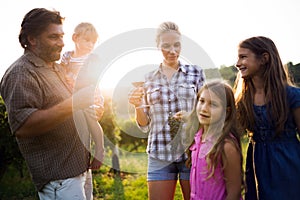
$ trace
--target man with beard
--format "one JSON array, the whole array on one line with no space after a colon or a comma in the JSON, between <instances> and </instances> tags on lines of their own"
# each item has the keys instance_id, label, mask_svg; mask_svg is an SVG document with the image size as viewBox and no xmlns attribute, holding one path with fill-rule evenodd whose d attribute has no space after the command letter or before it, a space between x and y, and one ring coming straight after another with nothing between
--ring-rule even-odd
<instances>
[{"instance_id":1,"label":"man with beard","mask_svg":"<svg viewBox=\"0 0 300 200\"><path fill-rule=\"evenodd\" d=\"M60 60L60 55L64 45L63 38L64 34L63 29L63 19L58 11L52 11L42 8L36 8L28 12L23 19L19 36L19 41L24 50L24 54L9 67L2 79L0 91L7 109L9 122L12 133L15 135L21 152L25 159L33 180L38 192L40 199L86 199L84 184L88 167L89 167L90 157L88 149L89 137L87 124L82 110L93 104L93 96L94 86L88 86L80 90L73 94L66 81L63 73L56 61Z\"/></svg>"}]
</instances>

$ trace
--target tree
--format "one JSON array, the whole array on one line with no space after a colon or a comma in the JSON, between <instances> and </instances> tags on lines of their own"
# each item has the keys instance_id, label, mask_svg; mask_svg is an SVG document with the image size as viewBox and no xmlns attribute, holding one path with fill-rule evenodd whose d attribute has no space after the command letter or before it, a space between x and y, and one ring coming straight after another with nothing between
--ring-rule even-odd
<instances>
[{"instance_id":1,"label":"tree","mask_svg":"<svg viewBox=\"0 0 300 200\"><path fill-rule=\"evenodd\" d=\"M286 64L287 69L292 80L296 85L300 87L300 63L299 63L295 65L294 66L292 62L290 62Z\"/></svg>"},{"instance_id":2,"label":"tree","mask_svg":"<svg viewBox=\"0 0 300 200\"><path fill-rule=\"evenodd\" d=\"M8 166L11 165L17 169L20 173L20 176L23 177L23 170L25 166L25 162L18 147L15 136L12 135L9 126L8 122L8 118L5 105L3 100L0 96L0 150L0 181L3 176Z\"/></svg>"},{"instance_id":3,"label":"tree","mask_svg":"<svg viewBox=\"0 0 300 200\"><path fill-rule=\"evenodd\" d=\"M230 85L233 86L236 78L236 75L238 71L234 65L227 67L226 66L222 66L219 70L220 73L223 79L229 81Z\"/></svg>"},{"instance_id":4,"label":"tree","mask_svg":"<svg viewBox=\"0 0 300 200\"><path fill-rule=\"evenodd\" d=\"M120 133L121 138L120 143L119 141L120 146L131 152L138 152L140 151L145 152L147 144L147 140L148 134L141 131L137 126L135 121L133 120L127 120L120 123L122 127L121 134Z\"/></svg>"}]
</instances>

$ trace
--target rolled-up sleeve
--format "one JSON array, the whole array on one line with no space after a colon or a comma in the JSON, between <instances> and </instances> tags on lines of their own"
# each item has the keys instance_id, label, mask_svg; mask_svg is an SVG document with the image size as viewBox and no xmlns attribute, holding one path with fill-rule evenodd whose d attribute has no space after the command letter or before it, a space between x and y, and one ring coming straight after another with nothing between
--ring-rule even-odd
<instances>
[{"instance_id":1,"label":"rolled-up sleeve","mask_svg":"<svg viewBox=\"0 0 300 200\"><path fill-rule=\"evenodd\" d=\"M8 76L4 77L1 83L1 95L5 103L6 108L8 113L8 119L12 133L14 134L25 122L30 115L34 112L41 108L42 104L42 96L38 81L34 79L34 76L28 76L29 72L25 71L21 73L19 72L14 73L10 73Z\"/></svg>"}]
</instances>

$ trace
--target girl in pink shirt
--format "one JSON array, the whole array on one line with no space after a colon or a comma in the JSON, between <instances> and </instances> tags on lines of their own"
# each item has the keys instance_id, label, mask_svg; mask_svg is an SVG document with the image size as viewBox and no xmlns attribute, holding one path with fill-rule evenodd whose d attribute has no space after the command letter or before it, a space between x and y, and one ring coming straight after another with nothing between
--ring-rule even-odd
<instances>
[{"instance_id":1,"label":"girl in pink shirt","mask_svg":"<svg viewBox=\"0 0 300 200\"><path fill-rule=\"evenodd\" d=\"M187 164L191 167L190 178L191 193L190 200L225 200L237 200L242 199L241 193L243 184L242 171L242 159L240 139L236 126L236 112L234 96L232 89L228 84L220 82L212 82L203 86L201 90L198 92L196 105L189 118L187 127L190 134L196 133L194 140L188 151L189 158Z\"/></svg>"}]
</instances>

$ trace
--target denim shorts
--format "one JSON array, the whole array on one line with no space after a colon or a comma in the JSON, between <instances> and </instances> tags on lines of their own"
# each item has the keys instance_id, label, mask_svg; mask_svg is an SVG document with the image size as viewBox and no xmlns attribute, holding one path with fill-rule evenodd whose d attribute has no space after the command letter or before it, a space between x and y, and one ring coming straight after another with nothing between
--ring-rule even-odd
<instances>
[{"instance_id":1,"label":"denim shorts","mask_svg":"<svg viewBox=\"0 0 300 200\"><path fill-rule=\"evenodd\" d=\"M190 178L190 168L186 167L185 162L186 161L176 162L169 162L153 158L154 157L148 156L148 168L147 181L151 181L172 180L189 180Z\"/></svg>"}]
</instances>

